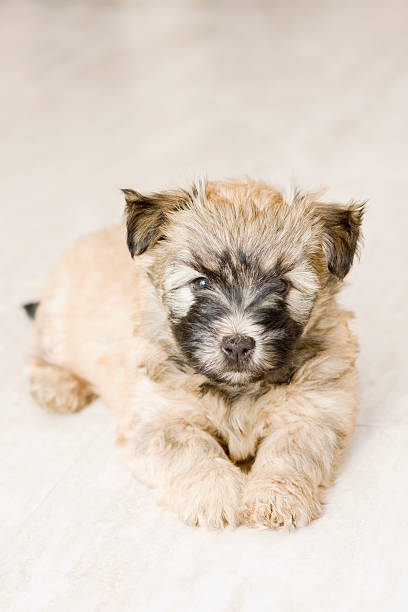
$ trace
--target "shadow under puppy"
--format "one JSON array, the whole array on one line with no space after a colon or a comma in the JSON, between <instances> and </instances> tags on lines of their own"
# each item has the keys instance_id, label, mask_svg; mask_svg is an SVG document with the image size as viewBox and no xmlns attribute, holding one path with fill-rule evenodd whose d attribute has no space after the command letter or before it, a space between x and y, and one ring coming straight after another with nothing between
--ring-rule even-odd
<instances>
[{"instance_id":1,"label":"shadow under puppy","mask_svg":"<svg viewBox=\"0 0 408 612\"><path fill-rule=\"evenodd\" d=\"M347 324L352 314L340 310L334 298L351 266L358 244L364 205L355 202L347 205L319 203L314 194L297 194L290 203L269 185L248 179L243 181L197 183L189 190L176 190L144 196L132 190L125 190L128 253L121 228L108 229L83 238L66 253L49 278L36 313L30 380L33 397L43 406L57 412L76 412L98 394L118 412L118 442L134 475L155 490L159 502L190 524L214 527L242 524L273 528L305 525L321 514L324 489L331 483L354 424L356 409L356 341Z\"/></svg>"}]
</instances>

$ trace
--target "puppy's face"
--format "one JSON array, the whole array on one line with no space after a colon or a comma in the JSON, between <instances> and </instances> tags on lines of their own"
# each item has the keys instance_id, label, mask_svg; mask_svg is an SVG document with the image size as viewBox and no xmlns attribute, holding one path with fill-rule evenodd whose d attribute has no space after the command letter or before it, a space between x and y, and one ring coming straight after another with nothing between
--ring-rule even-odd
<instances>
[{"instance_id":1,"label":"puppy's face","mask_svg":"<svg viewBox=\"0 0 408 612\"><path fill-rule=\"evenodd\" d=\"M362 208L354 204L347 207L317 203L310 197L297 196L292 203L286 203L280 195L267 185L249 182L242 183L212 183L193 187L190 192L180 191L144 197L130 190L125 191L127 203L128 246L133 256L149 249L145 256L151 277L167 310L174 337L185 359L195 370L216 382L231 385L244 385L288 364L309 319L318 296L335 278L342 279L349 270L357 244Z\"/></svg>"}]
</instances>

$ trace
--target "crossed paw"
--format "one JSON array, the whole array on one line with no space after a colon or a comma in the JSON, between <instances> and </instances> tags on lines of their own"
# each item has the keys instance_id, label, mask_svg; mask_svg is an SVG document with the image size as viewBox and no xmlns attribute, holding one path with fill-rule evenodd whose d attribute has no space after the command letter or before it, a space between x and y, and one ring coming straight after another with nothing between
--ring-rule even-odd
<instances>
[{"instance_id":1,"label":"crossed paw","mask_svg":"<svg viewBox=\"0 0 408 612\"><path fill-rule=\"evenodd\" d=\"M273 529L278 528L290 528L305 526L320 515L322 510L321 503L317 491L312 489L309 484L300 478L296 481L292 479L282 480L255 477L248 479L247 485L244 490L241 514L243 523L253 527L260 527Z\"/></svg>"}]
</instances>

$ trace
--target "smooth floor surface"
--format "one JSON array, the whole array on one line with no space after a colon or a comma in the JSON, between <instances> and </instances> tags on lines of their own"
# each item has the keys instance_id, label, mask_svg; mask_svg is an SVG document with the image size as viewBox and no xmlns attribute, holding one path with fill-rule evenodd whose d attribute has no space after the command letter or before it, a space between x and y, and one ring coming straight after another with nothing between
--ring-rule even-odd
<instances>
[{"instance_id":1,"label":"smooth floor surface","mask_svg":"<svg viewBox=\"0 0 408 612\"><path fill-rule=\"evenodd\" d=\"M334 2L315 1L227 2L46 1L4 0L0 5L0 130L1 324L0 347L0 609L8 612L259 611L288 612L407 611L408 487L408 382L407 319L408 11L406 1ZM340 299L356 312L356 328L360 337L361 406L355 435L335 487L329 494L324 516L307 528L291 533L240 529L209 533L182 525L156 506L148 490L132 479L120 463L114 445L114 417L99 399L80 414L60 416L45 413L29 398L25 372L30 325L19 305L37 297L47 271L61 252L78 236L121 219L123 205L119 187L133 187L141 191L182 184L203 170L212 178L253 174L286 188L296 184L310 189L328 185L330 199L369 199L363 252Z\"/></svg>"}]
</instances>

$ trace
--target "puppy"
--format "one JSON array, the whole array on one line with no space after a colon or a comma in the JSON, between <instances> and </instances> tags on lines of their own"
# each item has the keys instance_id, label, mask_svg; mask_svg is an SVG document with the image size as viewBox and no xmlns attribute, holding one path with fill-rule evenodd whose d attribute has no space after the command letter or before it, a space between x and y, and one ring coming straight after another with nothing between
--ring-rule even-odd
<instances>
[{"instance_id":1,"label":"puppy","mask_svg":"<svg viewBox=\"0 0 408 612\"><path fill-rule=\"evenodd\" d=\"M356 417L356 339L348 327L351 314L340 309L335 297L350 269L359 242L363 203L331 204L319 202L315 194L298 194L289 202L269 185L247 179L242 181L197 183L190 189L144 195L125 188L127 251L123 229L114 227L81 239L62 259L49 278L36 313L34 304L26 306L35 319L30 388L36 402L55 412L75 412L99 395L118 412L117 442L135 476L153 489L159 502L189 524L215 528L240 524L270 528L303 526L321 514L324 491L332 483Z\"/></svg>"}]
</instances>

